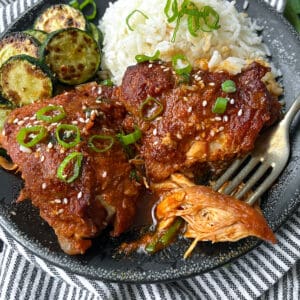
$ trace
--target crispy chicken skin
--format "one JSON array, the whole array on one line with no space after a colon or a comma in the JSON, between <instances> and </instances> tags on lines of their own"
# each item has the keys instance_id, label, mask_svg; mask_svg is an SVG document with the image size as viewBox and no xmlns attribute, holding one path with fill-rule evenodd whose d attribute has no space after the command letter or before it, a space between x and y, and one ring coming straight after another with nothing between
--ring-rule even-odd
<instances>
[{"instance_id":1,"label":"crispy chicken skin","mask_svg":"<svg viewBox=\"0 0 300 300\"><path fill-rule=\"evenodd\" d=\"M253 149L255 140L263 127L271 125L280 117L280 105L276 98L269 93L262 79L269 69L255 61L239 74L231 75L226 72L211 72L199 70L193 70L189 84L180 83L178 78L170 66L159 63L143 63L128 68L124 76L122 84L118 92L120 99L131 114L124 123L124 127L137 123L143 132L143 137L140 150L141 157L145 160L146 173L152 181L158 182L167 178L174 172L192 167L196 164L203 163L226 161L249 152ZM148 96L154 97L163 104L164 109L161 115L151 122L143 120L140 115L139 107ZM218 114L211 112L217 97L224 97L228 99L227 109L224 114ZM237 91L233 93L226 93L222 91L221 84L228 79L233 80L236 85Z\"/></svg>"},{"instance_id":2,"label":"crispy chicken skin","mask_svg":"<svg viewBox=\"0 0 300 300\"><path fill-rule=\"evenodd\" d=\"M131 168L121 146L116 140L110 150L102 153L95 152L88 145L87 141L89 137L96 134L113 136L120 131L120 125L126 112L123 106L114 100L113 89L106 87L100 87L95 83L81 86L74 90L44 101L16 109L10 115L6 123L2 137L1 143L12 159L18 166L25 182L25 186L20 195L18 201L28 198L40 209L40 214L54 229L63 250L69 254L83 254L91 245L91 238L97 235L112 221L113 227L112 236L118 236L130 227L135 213L136 201L139 189L138 184L129 178ZM40 121L36 119L36 111L50 104L63 106L67 116L59 123L68 124L76 124L80 130L81 142L72 149L64 149L55 138L55 131L58 124ZM67 155L75 151L81 152L84 156L79 177L73 183L65 183L57 178L57 169L59 165ZM16 136L20 128L33 125L42 125L47 128L48 134L46 138L28 151L21 148L16 140Z\"/></svg>"},{"instance_id":3,"label":"crispy chicken skin","mask_svg":"<svg viewBox=\"0 0 300 300\"><path fill-rule=\"evenodd\" d=\"M242 201L238 200L233 197L213 191L210 187L195 185L183 176L179 174L173 174L170 179L162 183L152 186L153 190L160 195L161 199L156 209L156 216L159 223L158 230L162 231L171 224L176 217L182 217L187 223L184 236L188 238L192 238L198 241L227 242L233 242L249 236L253 236L275 243L276 239L273 233L262 214L258 208L254 208Z\"/></svg>"}]
</instances>

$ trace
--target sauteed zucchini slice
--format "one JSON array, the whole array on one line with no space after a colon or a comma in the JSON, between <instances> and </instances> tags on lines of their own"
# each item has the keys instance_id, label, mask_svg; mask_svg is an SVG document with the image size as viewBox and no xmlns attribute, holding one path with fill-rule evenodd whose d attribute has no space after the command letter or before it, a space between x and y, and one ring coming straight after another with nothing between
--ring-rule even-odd
<instances>
[{"instance_id":1,"label":"sauteed zucchini slice","mask_svg":"<svg viewBox=\"0 0 300 300\"><path fill-rule=\"evenodd\" d=\"M89 23L89 31L97 43L98 43L99 47L102 47L103 39L103 34L100 30L95 24L91 23Z\"/></svg>"},{"instance_id":2,"label":"sauteed zucchini slice","mask_svg":"<svg viewBox=\"0 0 300 300\"><path fill-rule=\"evenodd\" d=\"M23 32L13 32L0 40L0 68L3 64L3 63L13 56L22 54L26 54L33 57L38 58L39 52L39 48L40 44L38 40L37 40L33 37Z\"/></svg>"},{"instance_id":3,"label":"sauteed zucchini slice","mask_svg":"<svg viewBox=\"0 0 300 300\"><path fill-rule=\"evenodd\" d=\"M14 56L4 63L0 69L0 87L3 97L12 102L16 105L20 106L28 104L44 98L48 98L52 96L53 86L51 72L48 67L41 64L38 60L27 55L17 55L19 56Z\"/></svg>"},{"instance_id":4,"label":"sauteed zucchini slice","mask_svg":"<svg viewBox=\"0 0 300 300\"><path fill-rule=\"evenodd\" d=\"M95 40L87 32L74 28L69 28L51 33L41 48L41 55L45 64L47 64L60 82L71 85L80 84L85 82L93 77L97 71L99 67L101 59L100 50Z\"/></svg>"},{"instance_id":5,"label":"sauteed zucchini slice","mask_svg":"<svg viewBox=\"0 0 300 300\"><path fill-rule=\"evenodd\" d=\"M4 126L5 120L6 122L7 117L11 111L11 109L8 109L0 108L0 130L1 132Z\"/></svg>"},{"instance_id":6,"label":"sauteed zucchini slice","mask_svg":"<svg viewBox=\"0 0 300 300\"><path fill-rule=\"evenodd\" d=\"M85 17L82 12L68 5L64 4L58 4L49 7L37 18L34 24L34 29L44 31L48 33L61 29L70 27L77 28L83 30L88 30L88 23Z\"/></svg>"},{"instance_id":7,"label":"sauteed zucchini slice","mask_svg":"<svg viewBox=\"0 0 300 300\"><path fill-rule=\"evenodd\" d=\"M41 30L30 29L23 31L27 34L28 34L36 39L41 43L42 43L46 40L47 36L47 33Z\"/></svg>"}]
</instances>

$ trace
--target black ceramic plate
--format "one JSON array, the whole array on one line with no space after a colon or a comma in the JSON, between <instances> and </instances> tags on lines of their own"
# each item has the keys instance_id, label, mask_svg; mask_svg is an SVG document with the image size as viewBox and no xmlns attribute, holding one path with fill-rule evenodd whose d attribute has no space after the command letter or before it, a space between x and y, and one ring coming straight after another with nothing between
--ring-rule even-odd
<instances>
[{"instance_id":1,"label":"black ceramic plate","mask_svg":"<svg viewBox=\"0 0 300 300\"><path fill-rule=\"evenodd\" d=\"M89 278L121 282L154 282L181 279L193 275L202 273L218 267L244 254L259 244L258 240L250 238L236 243L222 243L213 245L209 243L202 243L188 260L184 261L182 256L189 243L182 239L163 251L151 257L137 253L129 257L115 256L115 249L124 240L132 238L132 234L128 234L119 239L110 239L106 233L95 240L91 249L84 256L68 256L61 251L52 230L39 216L37 211L27 202L16 205L15 201L22 186L21 179L0 169L0 223L10 235L38 256L64 269ZM265 43L269 46L271 52L273 64L283 72L282 80L285 87L285 100L289 108L296 94L300 92L300 40L299 36L284 19L284 18L258 0L251 0L247 11L251 17L255 18L259 24L264 26L263 35ZM300 202L300 126L300 116L294 120L291 130L291 155L288 165L278 180L263 198L262 203L262 209L272 229L277 230L292 213ZM28 11L9 28L7 32L21 30L33 23L34 19L45 7L58 2L53 0L49 1L44 0ZM98 16L102 16L109 1L98 0ZM237 0L238 8L242 7L244 0Z\"/></svg>"}]
</instances>

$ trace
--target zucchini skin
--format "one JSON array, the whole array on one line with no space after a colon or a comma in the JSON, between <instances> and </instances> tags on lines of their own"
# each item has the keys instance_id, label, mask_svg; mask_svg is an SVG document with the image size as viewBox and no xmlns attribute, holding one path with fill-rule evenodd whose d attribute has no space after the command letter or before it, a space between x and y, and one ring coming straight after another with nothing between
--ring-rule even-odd
<instances>
[{"instance_id":1,"label":"zucchini skin","mask_svg":"<svg viewBox=\"0 0 300 300\"><path fill-rule=\"evenodd\" d=\"M11 57L16 55L25 54L37 58L39 57L39 52L40 42L32 36L27 34L23 32L14 32L10 34L3 37L0 41L0 67Z\"/></svg>"},{"instance_id":2,"label":"zucchini skin","mask_svg":"<svg viewBox=\"0 0 300 300\"><path fill-rule=\"evenodd\" d=\"M41 44L45 41L47 37L47 33L41 30L30 29L26 30L23 32L33 37L38 40Z\"/></svg>"},{"instance_id":3,"label":"zucchini skin","mask_svg":"<svg viewBox=\"0 0 300 300\"><path fill-rule=\"evenodd\" d=\"M85 17L81 11L74 8L69 5L65 4L57 4L49 7L43 12L41 14L35 21L33 26L35 30L41 30L47 33L51 33L51 32L66 28L77 28L83 30L88 30L88 23Z\"/></svg>"},{"instance_id":4,"label":"zucchini skin","mask_svg":"<svg viewBox=\"0 0 300 300\"><path fill-rule=\"evenodd\" d=\"M92 36L88 33L79 29L73 28L68 28L51 33L45 42L40 48L42 60L52 71L60 82L69 85L74 85L83 83L94 77L99 68L101 60L101 52L99 46Z\"/></svg>"},{"instance_id":5,"label":"zucchini skin","mask_svg":"<svg viewBox=\"0 0 300 300\"><path fill-rule=\"evenodd\" d=\"M1 88L3 97L17 106L21 106L32 103L44 98L51 98L53 91L53 76L49 68L41 63L38 59L25 55L18 55L12 57L3 64L0 69L0 88Z\"/></svg>"},{"instance_id":6,"label":"zucchini skin","mask_svg":"<svg viewBox=\"0 0 300 300\"><path fill-rule=\"evenodd\" d=\"M89 25L89 30L88 30L91 34L92 36L98 44L101 49L103 45L103 34L101 30L93 23L90 22Z\"/></svg>"}]
</instances>

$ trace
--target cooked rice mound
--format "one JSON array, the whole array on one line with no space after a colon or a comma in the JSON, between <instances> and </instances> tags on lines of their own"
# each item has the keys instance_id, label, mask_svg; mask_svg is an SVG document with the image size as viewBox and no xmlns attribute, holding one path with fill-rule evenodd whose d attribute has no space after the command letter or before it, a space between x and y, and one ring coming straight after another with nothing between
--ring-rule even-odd
<instances>
[{"instance_id":1,"label":"cooked rice mound","mask_svg":"<svg viewBox=\"0 0 300 300\"><path fill-rule=\"evenodd\" d=\"M127 67L136 63L135 54L143 54L152 56L156 50L160 50L162 59L169 62L174 54L184 53L192 64L199 67L205 60L209 69L221 68L236 73L246 64L247 60L264 59L268 51L261 38L257 33L257 25L253 22L243 13L238 13L234 5L235 3L222 0L196 0L192 1L199 9L203 6L208 5L214 8L219 14L221 28L212 32L203 32L199 30L196 38L189 33L187 26L187 16L182 18L175 42L171 41L176 22L168 23L164 11L166 1L156 0L149 1L135 0L119 0L110 4L99 25L104 34L103 67L111 71L115 83L120 84L121 79ZM126 23L126 18L132 11L137 9L147 15L147 19L139 13L133 14L129 21L134 30L130 31ZM179 6L183 2L179 0Z\"/></svg>"}]
</instances>

